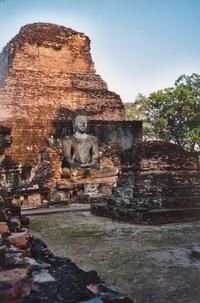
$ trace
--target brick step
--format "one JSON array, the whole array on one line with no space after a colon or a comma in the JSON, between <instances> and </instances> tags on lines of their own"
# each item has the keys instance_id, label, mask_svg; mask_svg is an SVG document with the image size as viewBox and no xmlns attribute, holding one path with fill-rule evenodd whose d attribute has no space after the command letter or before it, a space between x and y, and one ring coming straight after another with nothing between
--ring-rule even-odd
<instances>
[{"instance_id":1,"label":"brick step","mask_svg":"<svg viewBox=\"0 0 200 303\"><path fill-rule=\"evenodd\" d=\"M136 176L135 178L136 182L143 182L147 180L156 181L162 181L169 182L173 184L173 182L180 182L180 185L182 180L189 180L192 178L200 178L200 172L197 170L193 169L185 169L183 170L178 170L175 172L172 170L167 173L157 174L156 172L149 174L142 174L139 172Z\"/></svg>"},{"instance_id":2,"label":"brick step","mask_svg":"<svg viewBox=\"0 0 200 303\"><path fill-rule=\"evenodd\" d=\"M178 191L181 192L186 192L196 190L196 191L200 190L200 179L199 182L195 183L196 182L184 184L178 185L180 184L168 185L168 184L154 185L151 184L151 190L150 188L151 193L153 189L154 192L162 192L166 194L168 193L170 196L170 193L175 194L173 193ZM139 190L137 190L138 185L134 190L134 192L139 193L146 192L144 191L148 192L149 188L148 184L147 186L143 186L143 188ZM198 181L197 179L196 181Z\"/></svg>"},{"instance_id":3,"label":"brick step","mask_svg":"<svg viewBox=\"0 0 200 303\"><path fill-rule=\"evenodd\" d=\"M170 197L177 198L182 197L199 196L200 198L200 187L198 186L195 187L181 190L177 188L176 188L173 190L168 189L160 191L160 192L151 188L152 189L144 191L140 190L140 191L133 192L133 198L154 197L167 197L172 198Z\"/></svg>"},{"instance_id":4,"label":"brick step","mask_svg":"<svg viewBox=\"0 0 200 303\"><path fill-rule=\"evenodd\" d=\"M190 196L170 197L163 198L162 205L162 207L169 208L187 208L200 207L200 195L191 195L193 196L188 197Z\"/></svg>"},{"instance_id":5,"label":"brick step","mask_svg":"<svg viewBox=\"0 0 200 303\"><path fill-rule=\"evenodd\" d=\"M196 208L192 208L184 209L186 208L166 209L156 209L152 210L140 209L124 209L108 207L107 204L95 204L91 206L91 213L99 216L108 217L121 221L125 221L130 223L150 225L157 225L171 223L176 223L196 221L200 220L200 207Z\"/></svg>"},{"instance_id":6,"label":"brick step","mask_svg":"<svg viewBox=\"0 0 200 303\"><path fill-rule=\"evenodd\" d=\"M149 192L154 192L154 194L158 193L162 193L162 192L169 195L174 195L174 192L178 191L179 192L186 192L196 190L198 191L200 188L200 183L197 181L199 180L194 180L193 184L189 183L184 184L182 187L174 185L171 186L171 185L163 183L158 185L154 184L147 184L149 185L143 184L138 184L134 185L133 190L135 189L135 193L144 194L142 193ZM139 187L139 191L138 189Z\"/></svg>"},{"instance_id":7,"label":"brick step","mask_svg":"<svg viewBox=\"0 0 200 303\"><path fill-rule=\"evenodd\" d=\"M149 208L159 206L157 207L170 208L184 208L188 209L189 208L193 208L200 207L200 195L193 195L191 196L183 196L175 197L177 196L171 197L173 196L169 197L163 196L165 197L157 196L145 196L135 197L131 199L129 203L124 203L124 206L123 203L123 199L122 202L120 205L123 205L124 208L132 208L140 206ZM108 205L112 206L115 205L115 200L111 199L109 200L108 201Z\"/></svg>"},{"instance_id":8,"label":"brick step","mask_svg":"<svg viewBox=\"0 0 200 303\"><path fill-rule=\"evenodd\" d=\"M198 208L187 208L189 209L182 208L168 209L152 210L148 212L148 214L143 218L146 219L148 221L152 222L152 224L157 224L179 222L196 221L200 220L200 207L196 207Z\"/></svg>"}]
</instances>

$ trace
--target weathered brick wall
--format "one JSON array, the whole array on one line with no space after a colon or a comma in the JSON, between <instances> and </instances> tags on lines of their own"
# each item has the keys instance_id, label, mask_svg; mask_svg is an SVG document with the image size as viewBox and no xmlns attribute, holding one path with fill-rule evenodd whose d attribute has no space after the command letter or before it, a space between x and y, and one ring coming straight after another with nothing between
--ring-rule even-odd
<instances>
[{"instance_id":1,"label":"weathered brick wall","mask_svg":"<svg viewBox=\"0 0 200 303\"><path fill-rule=\"evenodd\" d=\"M44 137L51 132L53 127L52 123L59 115L62 108L73 111L79 108L86 108L90 115L90 119L115 120L122 120L124 117L124 109L120 97L114 93L107 90L107 85L95 71L90 52L90 41L88 37L83 34L61 26L40 23L25 26L15 38L13 38L3 50L0 56L0 81L1 85L0 94L0 125L11 127L12 143L10 148L7 152L12 155L15 161L25 163L31 159L34 162L39 162L34 151L39 151L44 143Z\"/></svg>"},{"instance_id":2,"label":"weathered brick wall","mask_svg":"<svg viewBox=\"0 0 200 303\"><path fill-rule=\"evenodd\" d=\"M88 124L88 134L94 135L98 139L99 150L102 157L107 157L112 159L114 165L121 167L121 156L125 150L126 151L131 148L139 142L142 142L142 121L110 121L90 120ZM61 120L57 121L54 129L54 133L52 133L52 142L48 148L47 146L47 151L49 159L52 164L52 167L55 167L54 172L60 171L59 167L62 162L62 139L67 135L73 135L73 126L72 121L66 121L66 119ZM60 174L54 174L56 179L60 179Z\"/></svg>"},{"instance_id":3,"label":"weathered brick wall","mask_svg":"<svg viewBox=\"0 0 200 303\"><path fill-rule=\"evenodd\" d=\"M88 126L88 132L96 136L97 137L100 144L105 144L110 146L108 147L118 153L120 153L130 148L139 141L140 143L142 140L142 122L140 121L90 121L90 122Z\"/></svg>"},{"instance_id":4,"label":"weathered brick wall","mask_svg":"<svg viewBox=\"0 0 200 303\"><path fill-rule=\"evenodd\" d=\"M37 192L44 193L51 186L55 185L61 178L62 154L62 140L65 135L69 135L73 133L73 128L72 121L67 121L66 115L58 120L55 120L55 123L50 134L45 137L44 133L40 133L44 140L44 144L40 150L35 149L35 162L33 162L32 154L33 150L31 150L29 161L24 165L20 165L16 162L12 161L12 154L6 153L4 152L0 170L0 177L2 194L6 190L11 189L11 194L28 195L28 193ZM129 122L123 121L108 121L90 120L88 126L88 133L97 137L101 154L111 159L114 165L120 168L121 164L120 156L123 151L128 149L138 142L142 141L142 122L138 121ZM34 133L32 133L32 137L27 133L28 131L33 132L36 128L29 128L24 129L23 134L28 136L27 141L33 137L34 137ZM12 143L12 136L11 141L4 141L5 152ZM24 152L19 150L19 156L23 160ZM35 132L35 143L39 135ZM7 130L10 135L9 128L3 131ZM31 147L31 143L26 145ZM5 139L5 135L1 137Z\"/></svg>"},{"instance_id":5,"label":"weathered brick wall","mask_svg":"<svg viewBox=\"0 0 200 303\"><path fill-rule=\"evenodd\" d=\"M158 142L143 142L138 144L133 148L126 151L121 154L121 161L122 173L119 178L117 187L113 189L113 193L105 205L99 206L97 205L93 207L93 212L97 214L104 215L123 220L139 223L163 223L197 219L200 219L200 175L199 164L197 154L188 152L184 150L176 145L170 143L156 141Z\"/></svg>"},{"instance_id":6,"label":"weathered brick wall","mask_svg":"<svg viewBox=\"0 0 200 303\"><path fill-rule=\"evenodd\" d=\"M83 34L62 26L42 23L37 23L22 27L18 35L11 40L5 47L0 55L0 127L9 129L10 138L12 142L6 147L2 143L3 149L0 156L0 168L2 184L7 182L7 186L16 187L18 177L25 185L33 180L34 171L40 163L41 159L40 151L47 146L47 139L55 130L56 121L62 120L64 114L67 120L69 113L74 112L78 108L85 108L89 114L89 119L122 121L124 117L124 108L120 98L116 93L108 91L106 82L102 80L100 76L96 74L90 51L90 41L88 37ZM23 179L23 174L24 166L26 171L28 166L30 174L28 178Z\"/></svg>"},{"instance_id":7,"label":"weathered brick wall","mask_svg":"<svg viewBox=\"0 0 200 303\"><path fill-rule=\"evenodd\" d=\"M148 207L149 208L170 208L185 207L189 208L194 207L200 207L200 175L198 159L196 154L188 152L173 144L165 142L146 142L138 145L132 157L129 151L126 155L130 162L137 164L137 167L132 167L132 171L135 171L134 187L135 187L133 198L139 205Z\"/></svg>"}]
</instances>

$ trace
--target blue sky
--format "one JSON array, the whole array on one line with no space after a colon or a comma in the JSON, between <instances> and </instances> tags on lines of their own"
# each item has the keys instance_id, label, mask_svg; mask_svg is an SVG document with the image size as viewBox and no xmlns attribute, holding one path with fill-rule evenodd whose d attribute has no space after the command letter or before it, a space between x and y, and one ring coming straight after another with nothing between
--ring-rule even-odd
<instances>
[{"instance_id":1,"label":"blue sky","mask_svg":"<svg viewBox=\"0 0 200 303\"><path fill-rule=\"evenodd\" d=\"M182 74L200 73L200 41L199 37L200 27L200 0L195 0L0 0L0 49L19 31L20 27L28 23L39 22L49 22L63 25L85 33L91 40L91 50L97 73L107 82L109 89L114 91L120 95L123 101L133 101L138 93L146 94L172 85L178 76Z\"/></svg>"}]
</instances>

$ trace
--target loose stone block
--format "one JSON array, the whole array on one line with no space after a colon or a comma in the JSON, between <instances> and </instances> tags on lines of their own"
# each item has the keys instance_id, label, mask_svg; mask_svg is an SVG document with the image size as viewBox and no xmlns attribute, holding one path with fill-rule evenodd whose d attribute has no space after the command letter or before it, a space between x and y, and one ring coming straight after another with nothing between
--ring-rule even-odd
<instances>
[{"instance_id":1,"label":"loose stone block","mask_svg":"<svg viewBox=\"0 0 200 303\"><path fill-rule=\"evenodd\" d=\"M30 270L29 268L17 268L9 270L0 272L0 301L1 303L5 303L16 300L17 299L29 294L31 290L31 288L28 282L29 282Z\"/></svg>"},{"instance_id":2,"label":"loose stone block","mask_svg":"<svg viewBox=\"0 0 200 303\"><path fill-rule=\"evenodd\" d=\"M38 193L34 193L36 194L30 195L28 197L28 206L31 207L35 208L40 207L42 202L41 199L41 195Z\"/></svg>"},{"instance_id":3,"label":"loose stone block","mask_svg":"<svg viewBox=\"0 0 200 303\"><path fill-rule=\"evenodd\" d=\"M9 228L7 222L0 222L0 234L6 233L9 232Z\"/></svg>"},{"instance_id":4,"label":"loose stone block","mask_svg":"<svg viewBox=\"0 0 200 303\"><path fill-rule=\"evenodd\" d=\"M30 237L28 231L29 230L25 230L25 231L17 233L12 233L11 236L8 237L8 242L9 240L10 244L14 245L19 248L27 248L29 241Z\"/></svg>"}]
</instances>

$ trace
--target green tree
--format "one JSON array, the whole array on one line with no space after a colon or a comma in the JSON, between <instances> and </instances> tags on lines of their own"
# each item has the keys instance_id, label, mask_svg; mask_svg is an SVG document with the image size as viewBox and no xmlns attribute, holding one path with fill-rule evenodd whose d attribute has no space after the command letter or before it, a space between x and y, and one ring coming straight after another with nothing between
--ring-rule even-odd
<instances>
[{"instance_id":1,"label":"green tree","mask_svg":"<svg viewBox=\"0 0 200 303\"><path fill-rule=\"evenodd\" d=\"M151 139L160 139L173 142L184 148L191 150L200 150L200 75L196 74L189 75L191 76L181 75L175 82L174 87L166 88L152 93L147 97L140 95L135 100L134 107L138 112L143 113L143 119L145 122L145 136Z\"/></svg>"},{"instance_id":2,"label":"green tree","mask_svg":"<svg viewBox=\"0 0 200 303\"><path fill-rule=\"evenodd\" d=\"M135 102L134 103L130 102L124 103L125 111L125 119L129 121L136 120L142 120L143 122L143 137L144 139L148 139L153 137L153 135L151 132L151 126L147 120L148 104L148 98L141 94L139 94L136 98Z\"/></svg>"}]
</instances>

